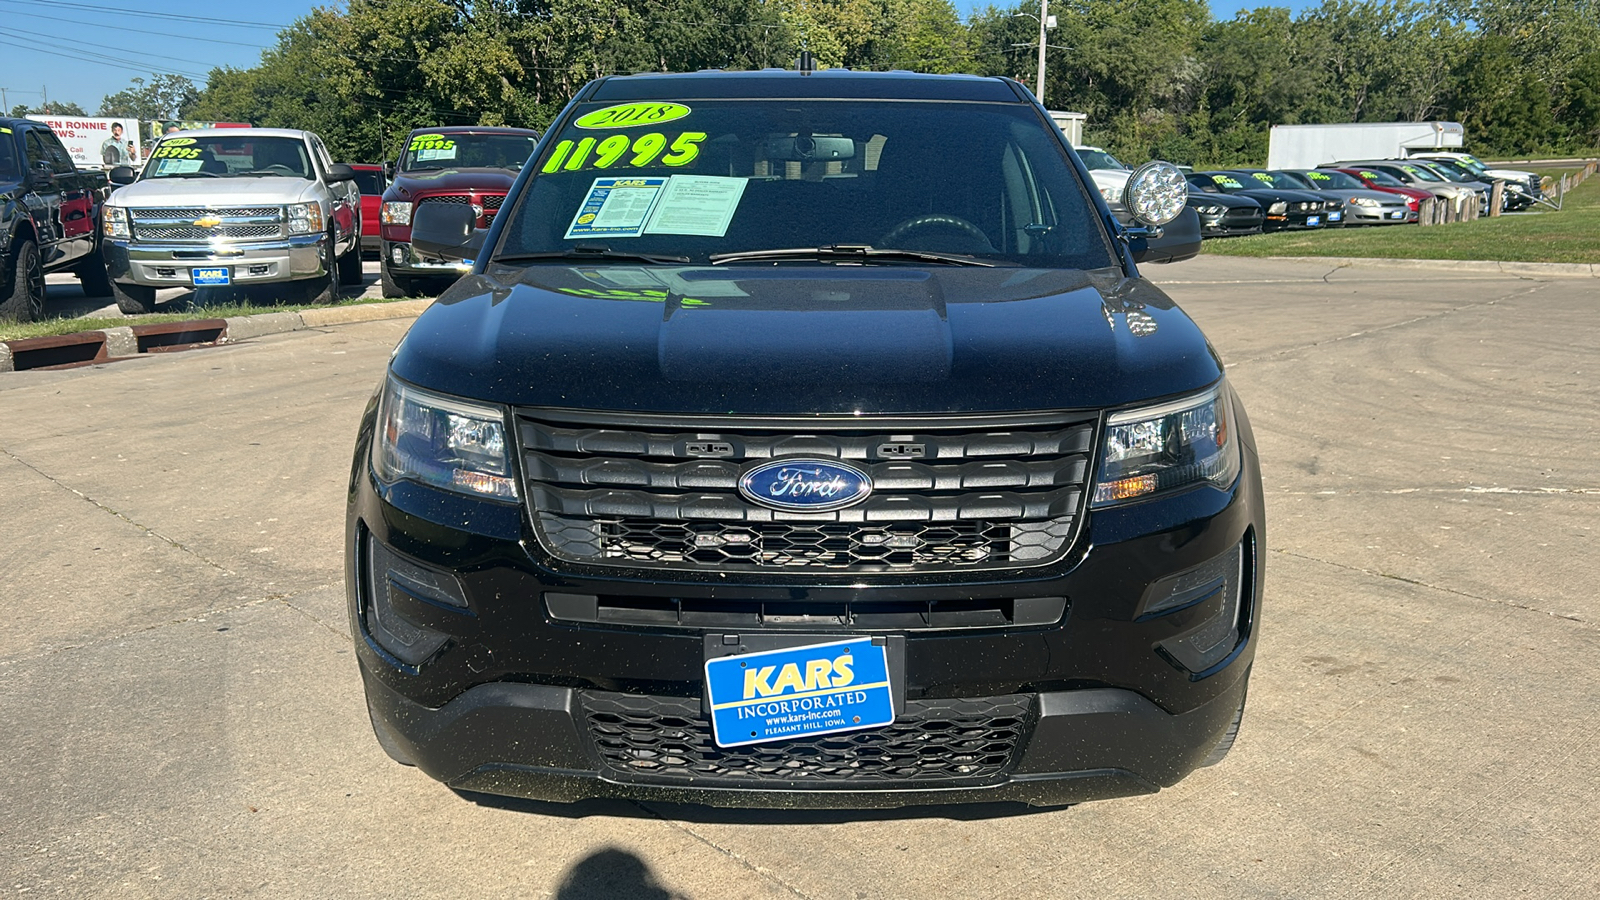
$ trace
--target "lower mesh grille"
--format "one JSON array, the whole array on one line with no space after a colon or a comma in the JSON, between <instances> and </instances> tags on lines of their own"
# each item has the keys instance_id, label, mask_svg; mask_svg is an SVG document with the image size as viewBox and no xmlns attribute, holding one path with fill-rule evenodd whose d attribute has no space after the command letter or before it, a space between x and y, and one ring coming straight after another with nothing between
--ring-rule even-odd
<instances>
[{"instance_id":1,"label":"lower mesh grille","mask_svg":"<svg viewBox=\"0 0 1600 900\"><path fill-rule=\"evenodd\" d=\"M978 784L999 780L1008 773L1031 725L1032 695L906 702L906 710L892 725L878 729L725 749L716 746L698 700L583 691L579 695L592 744L607 767L626 780L641 782L782 786L795 783L811 788L904 784Z\"/></svg>"},{"instance_id":2,"label":"lower mesh grille","mask_svg":"<svg viewBox=\"0 0 1600 900\"><path fill-rule=\"evenodd\" d=\"M543 534L557 555L615 563L673 567L846 569L869 571L930 567L950 569L1036 563L1057 556L1072 534L1071 518L1038 521L863 524L847 523L727 523L712 521L667 521L631 518L576 518L540 513Z\"/></svg>"}]
</instances>

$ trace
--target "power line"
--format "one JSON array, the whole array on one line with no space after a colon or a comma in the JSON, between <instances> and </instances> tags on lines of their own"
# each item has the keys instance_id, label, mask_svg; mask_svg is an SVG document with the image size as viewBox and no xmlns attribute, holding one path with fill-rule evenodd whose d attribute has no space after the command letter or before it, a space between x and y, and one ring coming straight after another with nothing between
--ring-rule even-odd
<instances>
[{"instance_id":1,"label":"power line","mask_svg":"<svg viewBox=\"0 0 1600 900\"><path fill-rule=\"evenodd\" d=\"M75 47L93 47L106 50L110 50L126 56L141 56L165 62L171 59L170 55L148 53L140 51L127 49L121 46L103 44L80 40L75 40L72 45L67 45L64 49L71 49ZM62 47L63 45L48 40L59 36L46 33L42 33L7 27L0 27L0 34L5 34L22 39L32 38L45 39L40 42L51 46Z\"/></svg>"},{"instance_id":2,"label":"power line","mask_svg":"<svg viewBox=\"0 0 1600 900\"><path fill-rule=\"evenodd\" d=\"M173 74L188 78L206 78L207 76L190 73L154 70L148 67L130 65L99 54L88 54L81 52L70 52L59 50L50 50L32 43L20 43L0 38L0 44L25 50L76 61L97 64L147 74Z\"/></svg>"},{"instance_id":3,"label":"power line","mask_svg":"<svg viewBox=\"0 0 1600 900\"><path fill-rule=\"evenodd\" d=\"M99 28L113 29L118 31L152 35L171 39L195 41L236 46L262 50L270 49L272 45L265 45L188 35L175 35L168 31L159 31L135 28L124 25L99 23L53 16L42 15L34 13L31 18Z\"/></svg>"},{"instance_id":4,"label":"power line","mask_svg":"<svg viewBox=\"0 0 1600 900\"><path fill-rule=\"evenodd\" d=\"M81 3L63 2L59 0L0 0L4 4L28 7L32 11L42 6L66 9L75 9L109 14L224 26L281 30L291 27L286 25L243 21L190 15L126 9Z\"/></svg>"}]
</instances>

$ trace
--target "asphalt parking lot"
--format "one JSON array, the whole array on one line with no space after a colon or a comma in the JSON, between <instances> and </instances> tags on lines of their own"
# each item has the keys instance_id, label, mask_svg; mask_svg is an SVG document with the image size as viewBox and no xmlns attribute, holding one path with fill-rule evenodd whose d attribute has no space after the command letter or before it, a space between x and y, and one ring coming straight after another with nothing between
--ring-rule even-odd
<instances>
[{"instance_id":1,"label":"asphalt parking lot","mask_svg":"<svg viewBox=\"0 0 1600 900\"><path fill-rule=\"evenodd\" d=\"M344 615L341 541L344 487L358 416L407 320L348 325L73 370L0 374L0 767L0 896L241 897L875 898L880 897L1589 897L1600 885L1593 858L1600 841L1600 598L1600 329L1594 280L1205 258L1150 270L1205 328L1248 406L1261 452L1269 509L1266 611L1248 711L1234 754L1167 792L1046 812L939 809L880 814L749 813L610 802L577 807L477 804L384 757L369 732Z\"/></svg>"}]
</instances>

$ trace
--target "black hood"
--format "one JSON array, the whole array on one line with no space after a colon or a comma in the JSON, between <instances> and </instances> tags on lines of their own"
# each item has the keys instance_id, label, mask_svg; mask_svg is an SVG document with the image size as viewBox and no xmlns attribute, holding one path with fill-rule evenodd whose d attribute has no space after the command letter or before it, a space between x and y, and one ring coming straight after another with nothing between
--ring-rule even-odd
<instances>
[{"instance_id":1,"label":"black hood","mask_svg":"<svg viewBox=\"0 0 1600 900\"><path fill-rule=\"evenodd\" d=\"M1122 406L1204 387L1219 378L1222 367L1196 325L1157 288L1114 271L876 266L787 265L722 267L578 266L488 267L488 273L465 276L419 317L396 352L391 368L400 378L425 388L504 404L662 413L758 415L952 413Z\"/></svg>"}]
</instances>

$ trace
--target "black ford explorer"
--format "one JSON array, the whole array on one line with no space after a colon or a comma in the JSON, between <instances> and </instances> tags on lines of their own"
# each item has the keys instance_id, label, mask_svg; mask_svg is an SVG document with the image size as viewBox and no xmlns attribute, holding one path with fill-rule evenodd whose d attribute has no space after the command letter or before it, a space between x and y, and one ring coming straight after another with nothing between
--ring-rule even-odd
<instances>
[{"instance_id":1,"label":"black ford explorer","mask_svg":"<svg viewBox=\"0 0 1600 900\"><path fill-rule=\"evenodd\" d=\"M1227 753L1242 717L1261 601L1264 515L1254 438L1218 358L1195 323L1137 271L1139 258L1192 256L1200 238L1181 173L1161 162L1135 172L1122 198L1139 225L1120 227L1061 133L1022 85L996 77L775 71L610 77L587 84L542 139L490 229L475 230L470 211L444 204L413 222L413 241L430 252L475 259L474 268L422 314L400 345L361 425L349 491L347 576L351 621L374 729L386 752L459 790L563 801L610 795L736 806L872 807L976 800L1052 805L1157 791Z\"/></svg>"}]
</instances>

